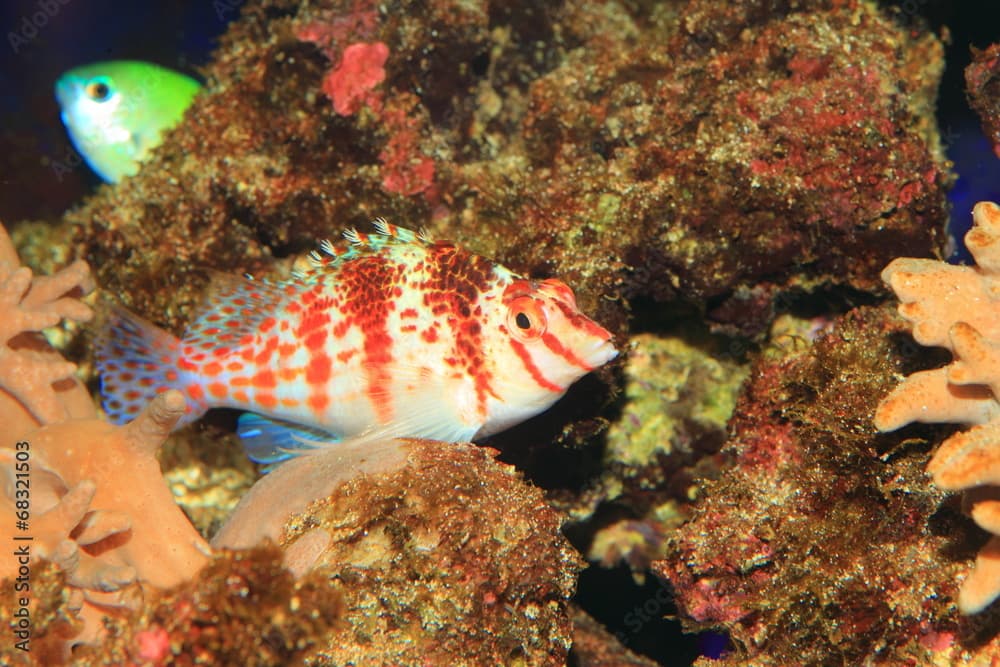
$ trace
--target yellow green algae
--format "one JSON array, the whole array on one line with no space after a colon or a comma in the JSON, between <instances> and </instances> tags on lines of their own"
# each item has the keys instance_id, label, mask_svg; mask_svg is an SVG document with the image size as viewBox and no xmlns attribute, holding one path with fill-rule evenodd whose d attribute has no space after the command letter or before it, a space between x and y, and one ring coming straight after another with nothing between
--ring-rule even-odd
<instances>
[{"instance_id":1,"label":"yellow green algae","mask_svg":"<svg viewBox=\"0 0 1000 667\"><path fill-rule=\"evenodd\" d=\"M646 466L660 456L669 456L677 450L679 438L687 436L686 430L722 432L732 413L740 387L747 374L747 368L735 358L705 350L680 337L661 337L651 334L641 334L630 340L625 371L625 401L620 418L610 426L607 437L606 461L610 464L620 463L629 466Z\"/></svg>"}]
</instances>

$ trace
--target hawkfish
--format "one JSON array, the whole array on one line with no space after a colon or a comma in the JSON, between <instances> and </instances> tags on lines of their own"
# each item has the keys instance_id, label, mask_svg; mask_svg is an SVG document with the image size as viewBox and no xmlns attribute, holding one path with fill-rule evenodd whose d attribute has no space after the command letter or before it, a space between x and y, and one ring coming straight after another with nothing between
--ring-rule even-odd
<instances>
[{"instance_id":1,"label":"hawkfish","mask_svg":"<svg viewBox=\"0 0 1000 667\"><path fill-rule=\"evenodd\" d=\"M617 357L611 333L578 310L572 290L558 279L530 280L450 242L433 242L423 235L379 220L372 235L350 229L344 248L326 241L310 256L310 266L283 283L217 275L210 285L204 305L180 339L118 306L111 310L97 343L97 366L101 376L103 405L110 418L119 423L133 419L153 395L175 387L185 394L189 408L178 426L195 421L210 408L227 407L245 411L237 428L251 459L271 465L316 447L348 439L410 437L452 442L470 441L494 434L546 410L581 376Z\"/></svg>"},{"instance_id":2,"label":"hawkfish","mask_svg":"<svg viewBox=\"0 0 1000 667\"><path fill-rule=\"evenodd\" d=\"M161 142L163 133L178 123L200 89L200 84L190 77L154 64L140 61L108 61L77 67L63 74L56 83L55 92L61 108L61 117L74 146L91 168L105 181L115 183L138 172L140 165Z\"/></svg>"}]
</instances>

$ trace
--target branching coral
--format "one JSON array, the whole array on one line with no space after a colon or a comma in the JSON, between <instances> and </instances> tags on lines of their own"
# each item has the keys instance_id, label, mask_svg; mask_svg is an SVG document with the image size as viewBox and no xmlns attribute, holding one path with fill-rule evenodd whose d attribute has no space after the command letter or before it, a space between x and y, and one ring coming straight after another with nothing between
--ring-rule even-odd
<instances>
[{"instance_id":1,"label":"branching coral","mask_svg":"<svg viewBox=\"0 0 1000 667\"><path fill-rule=\"evenodd\" d=\"M184 410L183 396L173 391L158 396L135 421L120 427L97 420L70 420L42 428L24 437L30 448L32 517L27 533L33 537L32 557L56 561L67 573L67 583L74 589L69 602L84 624L71 643L92 642L102 634L102 617L137 607L144 589L165 589L193 577L207 560L207 546L175 503L161 473L155 454ZM13 450L0 448L0 470L6 491L0 505L13 505ZM15 574L6 567L0 570L0 578ZM9 558L4 565L17 565ZM2 526L12 530L11 521Z\"/></svg>"},{"instance_id":2,"label":"branching coral","mask_svg":"<svg viewBox=\"0 0 1000 667\"><path fill-rule=\"evenodd\" d=\"M47 344L37 333L66 319L83 323L92 318L92 309L76 298L93 290L93 283L88 265L80 260L51 276L33 277L30 269L21 266L6 230L0 225L0 349L0 415L8 433L14 436L39 424L56 422L71 417L92 417L96 415L89 395L81 383L74 378L75 365L65 360Z\"/></svg>"},{"instance_id":3,"label":"branching coral","mask_svg":"<svg viewBox=\"0 0 1000 667\"><path fill-rule=\"evenodd\" d=\"M894 430L910 422L954 422L973 425L971 429L953 435L942 444L927 468L937 485L946 490L976 490L967 496L971 516L980 526L996 535L980 552L973 573L962 583L957 604L964 613L978 613L1000 595L1000 502L995 494L1000 484L1000 206L984 201L973 208L974 225L964 239L978 266L950 266L934 260L903 258L893 261L882 274L900 299L899 313L913 324L913 338L923 345L944 347L951 351L955 359L943 368L911 374L879 404L875 417L876 426L883 431Z\"/></svg>"},{"instance_id":4,"label":"branching coral","mask_svg":"<svg viewBox=\"0 0 1000 667\"><path fill-rule=\"evenodd\" d=\"M88 392L73 376L75 365L66 361L39 336L39 332L64 320L86 321L92 317L91 309L75 297L92 289L88 265L79 261L49 277L33 277L30 269L20 266L7 233L0 227L0 416L5 430L0 442L0 506L12 517L16 502L30 493L30 518L21 526L6 520L0 533L9 545L14 534L31 537L30 559L52 561L65 572L68 587L67 613L82 621L69 643L91 642L103 633L102 617L137 607L145 587L164 589L189 579L207 561L208 547L181 512L160 473L156 453L185 409L183 396L174 391L157 396L136 420L119 428L98 419ZM0 579L18 574L16 559L1 559Z\"/></svg>"}]
</instances>

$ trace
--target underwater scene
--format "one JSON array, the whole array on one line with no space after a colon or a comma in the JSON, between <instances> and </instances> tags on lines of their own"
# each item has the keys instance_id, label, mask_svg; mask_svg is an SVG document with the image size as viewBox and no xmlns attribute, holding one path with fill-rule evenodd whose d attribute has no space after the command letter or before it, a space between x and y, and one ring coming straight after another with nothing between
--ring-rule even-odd
<instances>
[{"instance_id":1,"label":"underwater scene","mask_svg":"<svg viewBox=\"0 0 1000 667\"><path fill-rule=\"evenodd\" d=\"M0 665L159 666L884 667L1000 664L1000 35L994 3L933 0L507 0L189 0L148 4L90 0L17 0L2 6L0 152Z\"/></svg>"}]
</instances>

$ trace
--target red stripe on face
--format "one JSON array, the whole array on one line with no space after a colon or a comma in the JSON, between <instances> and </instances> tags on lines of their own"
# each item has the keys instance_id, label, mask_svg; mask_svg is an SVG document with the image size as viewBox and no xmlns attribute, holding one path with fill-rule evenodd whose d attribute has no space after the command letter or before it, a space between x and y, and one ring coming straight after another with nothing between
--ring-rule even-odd
<instances>
[{"instance_id":1,"label":"red stripe on face","mask_svg":"<svg viewBox=\"0 0 1000 667\"><path fill-rule=\"evenodd\" d=\"M589 372L594 368L577 356L569 349L562 345L558 338L552 334L547 332L541 338L542 341L550 351L566 360L569 363Z\"/></svg>"},{"instance_id":2,"label":"red stripe on face","mask_svg":"<svg viewBox=\"0 0 1000 667\"><path fill-rule=\"evenodd\" d=\"M606 340L611 340L612 336L610 332L583 314L570 307L565 303L555 300L553 302L562 312L572 326L578 329L583 329L587 335Z\"/></svg>"},{"instance_id":3,"label":"red stripe on face","mask_svg":"<svg viewBox=\"0 0 1000 667\"><path fill-rule=\"evenodd\" d=\"M530 354L523 344L511 337L509 340L512 347L535 382L542 388L554 393L562 393L564 389L546 379L531 358Z\"/></svg>"}]
</instances>

